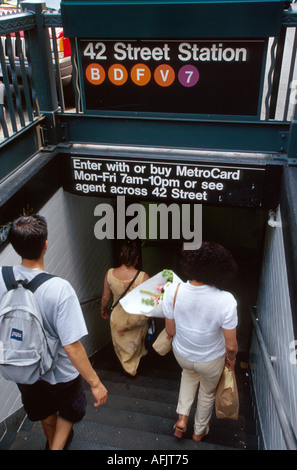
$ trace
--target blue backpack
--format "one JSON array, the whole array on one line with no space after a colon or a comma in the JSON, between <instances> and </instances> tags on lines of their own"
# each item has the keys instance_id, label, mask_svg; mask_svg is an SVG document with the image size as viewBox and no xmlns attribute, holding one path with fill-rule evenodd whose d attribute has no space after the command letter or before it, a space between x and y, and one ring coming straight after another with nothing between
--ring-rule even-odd
<instances>
[{"instance_id":1,"label":"blue backpack","mask_svg":"<svg viewBox=\"0 0 297 470\"><path fill-rule=\"evenodd\" d=\"M7 290L0 303L0 371L5 379L22 384L30 384L34 383L38 380L47 372L54 367L56 361L57 351L60 344L59 340L53 337L44 329L42 317L34 293L38 287L53 276L47 273L40 273L31 281L15 279L12 267L2 267L2 274Z\"/></svg>"}]
</instances>

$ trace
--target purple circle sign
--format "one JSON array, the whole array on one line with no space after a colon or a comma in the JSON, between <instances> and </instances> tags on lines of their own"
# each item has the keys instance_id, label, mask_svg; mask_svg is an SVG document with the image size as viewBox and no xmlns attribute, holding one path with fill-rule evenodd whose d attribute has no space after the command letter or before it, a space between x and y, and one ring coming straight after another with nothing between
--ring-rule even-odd
<instances>
[{"instance_id":1,"label":"purple circle sign","mask_svg":"<svg viewBox=\"0 0 297 470\"><path fill-rule=\"evenodd\" d=\"M185 87L192 87L198 83L199 79L199 72L198 70L195 66L188 64L186 65L185 65L179 70L178 75L178 79L181 84Z\"/></svg>"}]
</instances>

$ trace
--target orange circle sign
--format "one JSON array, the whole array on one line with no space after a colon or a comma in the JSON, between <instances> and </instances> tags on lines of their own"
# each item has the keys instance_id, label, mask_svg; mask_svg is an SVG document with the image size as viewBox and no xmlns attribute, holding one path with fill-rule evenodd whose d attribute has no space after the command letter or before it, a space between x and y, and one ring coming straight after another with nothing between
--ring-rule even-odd
<instances>
[{"instance_id":1,"label":"orange circle sign","mask_svg":"<svg viewBox=\"0 0 297 470\"><path fill-rule=\"evenodd\" d=\"M156 82L159 86L166 87L170 86L174 81L175 79L175 74L174 69L170 66L166 64L160 64L156 69L154 73L154 78Z\"/></svg>"},{"instance_id":2,"label":"orange circle sign","mask_svg":"<svg viewBox=\"0 0 297 470\"><path fill-rule=\"evenodd\" d=\"M144 64L137 64L132 68L131 73L131 78L134 83L139 86L143 86L147 84L150 81L151 77L151 72L149 68Z\"/></svg>"},{"instance_id":3,"label":"orange circle sign","mask_svg":"<svg viewBox=\"0 0 297 470\"><path fill-rule=\"evenodd\" d=\"M101 65L95 63L91 63L86 69L86 77L89 82L93 85L99 85L104 82L105 78L105 71Z\"/></svg>"},{"instance_id":4,"label":"orange circle sign","mask_svg":"<svg viewBox=\"0 0 297 470\"><path fill-rule=\"evenodd\" d=\"M128 73L126 69L123 65L119 64L114 64L109 68L108 73L109 80L115 85L122 85L127 81L128 77Z\"/></svg>"}]
</instances>

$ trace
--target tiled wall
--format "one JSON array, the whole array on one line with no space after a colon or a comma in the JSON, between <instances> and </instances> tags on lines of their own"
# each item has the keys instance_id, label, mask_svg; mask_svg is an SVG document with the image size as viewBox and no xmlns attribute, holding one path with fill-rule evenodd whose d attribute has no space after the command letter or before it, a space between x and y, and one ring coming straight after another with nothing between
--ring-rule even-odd
<instances>
[{"instance_id":1,"label":"tiled wall","mask_svg":"<svg viewBox=\"0 0 297 470\"><path fill-rule=\"evenodd\" d=\"M49 246L45 259L45 269L68 280L75 289L80 300L86 300L102 293L104 275L107 269L112 263L112 256L111 241L107 240L98 241L94 235L94 227L96 220L94 216L94 209L98 203L107 202L102 199L75 196L64 192L61 188L47 203L40 212L47 219L49 230ZM101 319L98 304L94 302L84 306L83 310L89 333L82 341L89 356L98 350L110 340L109 322ZM6 381L0 377L0 423L21 407L21 404L17 387L12 383ZM12 265L20 263L20 259L11 246L7 246L0 254L0 265Z\"/></svg>"},{"instance_id":2,"label":"tiled wall","mask_svg":"<svg viewBox=\"0 0 297 470\"><path fill-rule=\"evenodd\" d=\"M294 350L290 345L294 338L287 273L285 259L283 235L281 224L282 221L280 211L278 211L277 218L278 226L274 228L267 227L266 245L262 276L257 307L257 315L259 319L259 324L269 354L273 359L273 367L282 395L287 415L292 423L293 427L297 432L297 371L296 364L292 364L290 359ZM252 375L256 400L264 447L268 450L286 449L286 447L279 423L275 406L267 383L265 370L257 342L254 335L251 350L251 361Z\"/></svg>"}]
</instances>

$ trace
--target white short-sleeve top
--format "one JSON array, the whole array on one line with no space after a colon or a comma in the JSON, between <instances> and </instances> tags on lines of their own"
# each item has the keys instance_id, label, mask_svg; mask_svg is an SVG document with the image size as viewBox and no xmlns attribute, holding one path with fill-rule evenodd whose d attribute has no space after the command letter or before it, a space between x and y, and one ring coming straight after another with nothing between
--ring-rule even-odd
<instances>
[{"instance_id":1,"label":"white short-sleeve top","mask_svg":"<svg viewBox=\"0 0 297 470\"><path fill-rule=\"evenodd\" d=\"M230 292L224 291L208 285L194 286L189 281L181 284L176 297L175 307L173 309L173 301L177 285L170 285L165 291L163 302L163 310L165 317L175 320L176 329L176 333L173 340L173 347L179 355L185 359L195 362L207 362L222 356L226 350L223 329L234 329L237 325L237 303L234 297Z\"/></svg>"}]
</instances>

